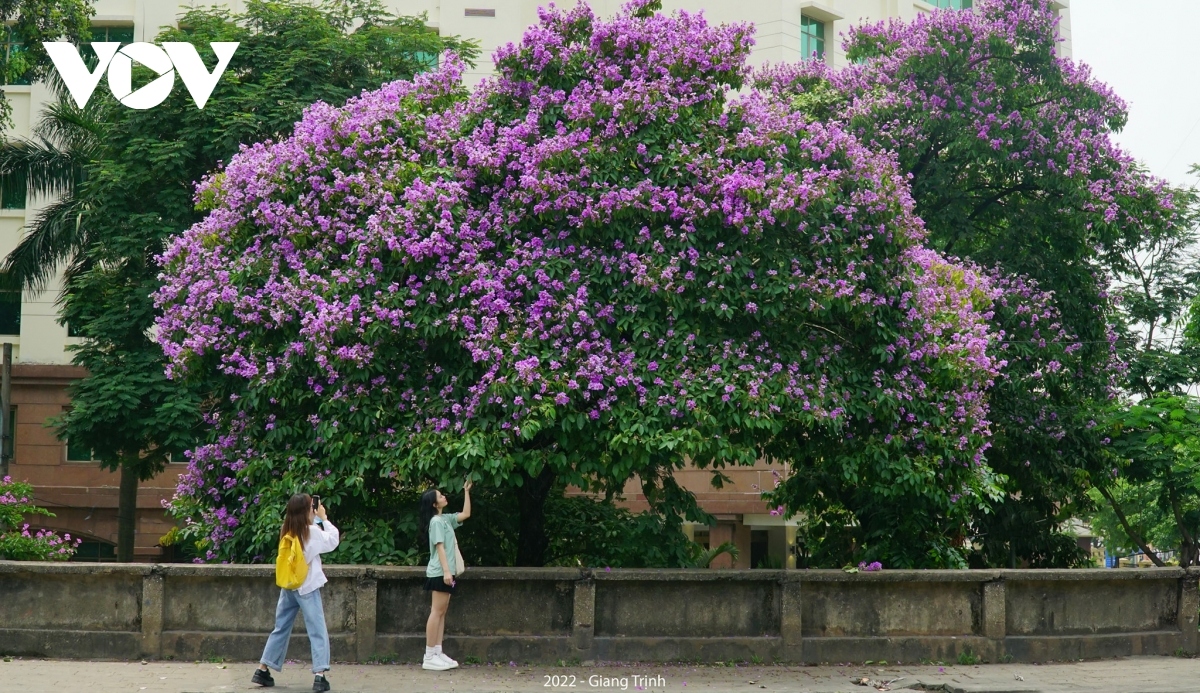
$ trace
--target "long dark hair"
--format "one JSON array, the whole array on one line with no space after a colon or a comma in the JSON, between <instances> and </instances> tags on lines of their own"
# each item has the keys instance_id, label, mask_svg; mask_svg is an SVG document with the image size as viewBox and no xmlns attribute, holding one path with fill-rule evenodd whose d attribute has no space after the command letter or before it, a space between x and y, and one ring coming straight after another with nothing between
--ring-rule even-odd
<instances>
[{"instance_id":1,"label":"long dark hair","mask_svg":"<svg viewBox=\"0 0 1200 693\"><path fill-rule=\"evenodd\" d=\"M281 531L281 538L288 534L298 537L302 546L306 545L309 534L309 513L312 508L312 498L309 494L297 493L290 498L286 507L285 516Z\"/></svg>"},{"instance_id":2,"label":"long dark hair","mask_svg":"<svg viewBox=\"0 0 1200 693\"><path fill-rule=\"evenodd\" d=\"M431 488L422 494L419 504L419 522L418 527L419 547L423 548L428 545L429 537L428 531L432 518L438 514L437 501L437 488Z\"/></svg>"}]
</instances>

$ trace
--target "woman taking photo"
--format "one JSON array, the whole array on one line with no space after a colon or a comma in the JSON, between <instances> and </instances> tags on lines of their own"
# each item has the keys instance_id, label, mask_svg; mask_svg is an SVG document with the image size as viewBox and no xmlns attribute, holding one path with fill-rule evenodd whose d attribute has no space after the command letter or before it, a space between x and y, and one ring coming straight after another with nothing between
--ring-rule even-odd
<instances>
[{"instance_id":1,"label":"woman taking photo","mask_svg":"<svg viewBox=\"0 0 1200 693\"><path fill-rule=\"evenodd\" d=\"M456 542L455 531L471 514L470 490L473 483L468 479L464 484L464 501L462 513L442 513L447 504L447 498L437 489L429 489L421 496L419 531L427 537L430 553L430 558L426 572L425 590L431 592L432 600L431 610L426 629L427 643L422 669L440 671L455 668L459 663L444 654L442 648L446 614L450 598L456 589L455 576L463 571L463 562Z\"/></svg>"},{"instance_id":2,"label":"woman taking photo","mask_svg":"<svg viewBox=\"0 0 1200 693\"><path fill-rule=\"evenodd\" d=\"M275 686L268 667L277 671L282 670L297 611L302 613L311 648L313 672L315 676L312 691L319 693L331 690L326 674L330 669L330 648L321 595L321 587L328 582L322 568L321 554L331 552L339 545L340 532L328 519L325 508L319 499L306 494L294 494L288 502L281 531L281 547L292 544L291 539L298 540L308 572L297 589L281 589L276 612L276 624L268 639L259 667L252 676L252 683L266 687Z\"/></svg>"}]
</instances>

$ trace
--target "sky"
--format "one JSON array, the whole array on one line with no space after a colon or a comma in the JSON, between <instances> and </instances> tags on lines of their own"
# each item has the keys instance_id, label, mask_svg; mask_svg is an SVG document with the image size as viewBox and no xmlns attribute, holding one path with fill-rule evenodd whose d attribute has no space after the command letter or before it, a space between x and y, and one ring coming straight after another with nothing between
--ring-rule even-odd
<instances>
[{"instance_id":1,"label":"sky","mask_svg":"<svg viewBox=\"0 0 1200 693\"><path fill-rule=\"evenodd\" d=\"M1200 0L1072 0L1070 4L1073 55L1075 60L1090 65L1096 77L1110 85L1128 104L1130 116L1126 129L1115 137L1119 144L1148 167L1151 172L1178 185L1200 185L1200 179L1188 172L1192 164L1200 164Z\"/></svg>"}]
</instances>

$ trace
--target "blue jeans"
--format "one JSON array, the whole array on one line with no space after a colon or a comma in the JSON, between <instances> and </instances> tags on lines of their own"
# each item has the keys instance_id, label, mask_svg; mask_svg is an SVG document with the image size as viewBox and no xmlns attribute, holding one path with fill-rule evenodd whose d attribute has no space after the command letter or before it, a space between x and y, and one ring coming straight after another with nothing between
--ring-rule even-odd
<instances>
[{"instance_id":1,"label":"blue jeans","mask_svg":"<svg viewBox=\"0 0 1200 693\"><path fill-rule=\"evenodd\" d=\"M282 589L280 595L276 612L276 624L269 637L260 663L281 672L298 609L302 613L311 647L313 674L330 670L330 645L324 615L320 588L306 595L299 595L297 591Z\"/></svg>"}]
</instances>

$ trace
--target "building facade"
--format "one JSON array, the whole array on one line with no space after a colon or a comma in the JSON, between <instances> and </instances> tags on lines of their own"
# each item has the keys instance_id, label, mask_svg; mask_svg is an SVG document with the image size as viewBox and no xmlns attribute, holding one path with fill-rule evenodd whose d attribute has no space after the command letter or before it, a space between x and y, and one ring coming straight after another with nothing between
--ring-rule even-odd
<instances>
[{"instance_id":1,"label":"building facade","mask_svg":"<svg viewBox=\"0 0 1200 693\"><path fill-rule=\"evenodd\" d=\"M15 430L11 476L33 483L37 501L57 515L41 524L86 539L80 558L111 557L116 539L119 474L104 471L87 453L57 439L47 423L70 405L66 387L83 373L71 363L68 347L78 341L58 320L56 301L60 289L54 285L38 295L0 294L0 341L14 344L13 395ZM839 36L855 24L892 18L907 19L942 7L969 11L972 0L664 0L664 10L703 10L710 22L752 22L757 29L751 62L758 65L819 58L836 67L846 63ZM679 481L695 492L702 507L717 518L717 525L688 527L697 541L713 547L729 540L739 547L738 567L795 567L795 524L771 514L760 493L773 487L778 469L765 465L724 471L733 482L713 490L709 471L685 470L678 473ZM464 76L470 86L491 75L491 54L500 46L520 40L526 27L536 22L538 8L548 0L386 0L395 14L425 14L429 26L443 34L478 40L484 54L478 65ZM161 27L174 25L179 15L194 3L171 0L97 0L92 24L95 41L152 41ZM135 558L160 561L164 554L159 542L172 526L161 506L172 495L181 465L171 465L164 473L139 488ZM25 225L48 200L27 197L20 181L1 181L0 186L0 253L7 255L20 241ZM0 86L13 107L13 125L5 137L28 137L50 95L44 84ZM1063 52L1070 55L1070 0L1053 2L1062 17ZM614 14L625 0L592 0L593 11L602 16ZM633 510L646 508L636 484L629 484L625 499ZM198 0L195 4L221 4L236 12L245 8L242 0L208 3ZM726 556L714 565L731 565Z\"/></svg>"}]
</instances>

